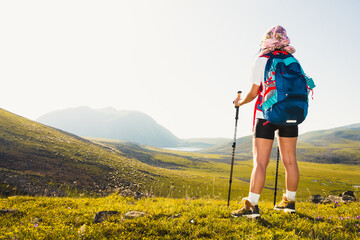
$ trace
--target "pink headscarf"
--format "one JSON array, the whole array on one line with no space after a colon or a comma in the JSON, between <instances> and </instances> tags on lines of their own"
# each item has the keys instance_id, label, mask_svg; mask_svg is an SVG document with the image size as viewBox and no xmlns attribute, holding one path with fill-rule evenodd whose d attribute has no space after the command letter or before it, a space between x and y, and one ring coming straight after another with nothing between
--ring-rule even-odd
<instances>
[{"instance_id":1,"label":"pink headscarf","mask_svg":"<svg viewBox=\"0 0 360 240\"><path fill-rule=\"evenodd\" d=\"M288 36L287 35L286 31L282 26L278 25L271 28L265 33L264 38L261 44L261 48L262 52L260 53L265 54L273 51L276 49L280 49L292 54L295 52L295 48L289 45L290 44L290 40Z\"/></svg>"}]
</instances>

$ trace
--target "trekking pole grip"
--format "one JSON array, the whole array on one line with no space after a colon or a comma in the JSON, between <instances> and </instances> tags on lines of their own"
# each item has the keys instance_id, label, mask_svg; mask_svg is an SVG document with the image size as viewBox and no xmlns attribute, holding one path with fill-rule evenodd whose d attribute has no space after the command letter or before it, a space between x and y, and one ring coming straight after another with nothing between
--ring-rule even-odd
<instances>
[{"instance_id":1,"label":"trekking pole grip","mask_svg":"<svg viewBox=\"0 0 360 240\"><path fill-rule=\"evenodd\" d=\"M237 98L239 98L240 100L242 91L238 91L237 94L238 92ZM236 108L239 108L239 106L236 106ZM235 103L235 101L232 102Z\"/></svg>"},{"instance_id":2,"label":"trekking pole grip","mask_svg":"<svg viewBox=\"0 0 360 240\"><path fill-rule=\"evenodd\" d=\"M242 91L238 91L238 98L242 97L241 96Z\"/></svg>"}]
</instances>

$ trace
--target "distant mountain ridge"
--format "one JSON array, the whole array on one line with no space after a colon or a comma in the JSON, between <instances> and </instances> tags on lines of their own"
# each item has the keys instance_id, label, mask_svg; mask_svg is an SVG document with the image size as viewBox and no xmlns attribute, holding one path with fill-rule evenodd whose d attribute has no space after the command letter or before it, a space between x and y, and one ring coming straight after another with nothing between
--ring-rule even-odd
<instances>
[{"instance_id":1,"label":"distant mountain ridge","mask_svg":"<svg viewBox=\"0 0 360 240\"><path fill-rule=\"evenodd\" d=\"M96 137L121 140L133 142L158 147L176 147L182 144L184 142L164 127L155 122L151 117L143 113L137 111L117 110L113 108L94 109L84 106L82 107L73 108L51 112L40 117L36 121L80 136L91 137Z\"/></svg>"},{"instance_id":2,"label":"distant mountain ridge","mask_svg":"<svg viewBox=\"0 0 360 240\"><path fill-rule=\"evenodd\" d=\"M299 137L299 142L304 143L311 143L315 145L319 145L317 144L323 145L335 143L344 142L345 140L360 141L360 133L359 135L360 127L360 123L356 124L354 124L330 129L313 131L305 133L300 136Z\"/></svg>"}]
</instances>

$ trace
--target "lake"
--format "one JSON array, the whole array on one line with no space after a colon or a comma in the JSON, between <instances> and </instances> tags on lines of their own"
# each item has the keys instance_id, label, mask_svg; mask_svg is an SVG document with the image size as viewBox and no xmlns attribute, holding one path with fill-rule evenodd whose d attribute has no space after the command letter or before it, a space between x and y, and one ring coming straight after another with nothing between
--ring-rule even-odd
<instances>
[{"instance_id":1,"label":"lake","mask_svg":"<svg viewBox=\"0 0 360 240\"><path fill-rule=\"evenodd\" d=\"M174 150L179 151L192 152L201 150L204 148L200 148L186 147L178 147L174 148L165 148L163 149Z\"/></svg>"}]
</instances>

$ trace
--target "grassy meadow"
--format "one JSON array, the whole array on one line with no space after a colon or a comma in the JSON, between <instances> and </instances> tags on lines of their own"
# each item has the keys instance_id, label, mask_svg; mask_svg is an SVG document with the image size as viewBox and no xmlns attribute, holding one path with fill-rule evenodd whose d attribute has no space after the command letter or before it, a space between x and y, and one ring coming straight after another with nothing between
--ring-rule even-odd
<instances>
[{"instance_id":1,"label":"grassy meadow","mask_svg":"<svg viewBox=\"0 0 360 240\"><path fill-rule=\"evenodd\" d=\"M20 211L4 215L0 214L0 239L356 239L360 238L360 203L337 204L319 205L303 202L297 203L297 214L286 214L272 210L272 205L268 200L258 203L262 214L261 219L232 218L230 213L239 206L237 201L232 201L228 209L225 200L204 198L197 199L185 198L180 199L156 197L150 197L137 200L130 198L125 198L114 194L103 198L31 197L17 196L0 199L0 209L16 209ZM117 211L117 214L110 216L100 223L94 223L94 216L97 211ZM130 211L139 211L145 213L145 216L129 219L124 214Z\"/></svg>"},{"instance_id":2,"label":"grassy meadow","mask_svg":"<svg viewBox=\"0 0 360 240\"><path fill-rule=\"evenodd\" d=\"M173 184L171 190L166 188L158 188L156 195L174 197L192 197L197 196L211 198L226 199L228 192L231 157L222 155L197 153L191 152L182 152L151 148L147 148L156 151L162 151L155 154L154 159L157 161L175 162L181 164L178 168L170 170L176 174L169 174L169 179ZM300 173L300 181L297 194L297 199L305 201L312 195L318 194L325 195L336 195L342 192L349 190L353 191L359 195L359 190L360 180L360 166L353 165L331 164L323 164L307 162L298 162ZM235 161L232 187L231 200L237 200L247 196L250 177L252 169L252 159L245 161ZM276 160L272 159L267 169L267 176L265 185L261 199L271 201L273 198L275 182ZM279 162L278 192L280 196L285 189L285 170L282 164ZM178 176L183 173L183 179L171 178L171 176ZM176 154L175 156L170 154Z\"/></svg>"}]
</instances>

